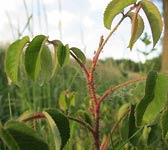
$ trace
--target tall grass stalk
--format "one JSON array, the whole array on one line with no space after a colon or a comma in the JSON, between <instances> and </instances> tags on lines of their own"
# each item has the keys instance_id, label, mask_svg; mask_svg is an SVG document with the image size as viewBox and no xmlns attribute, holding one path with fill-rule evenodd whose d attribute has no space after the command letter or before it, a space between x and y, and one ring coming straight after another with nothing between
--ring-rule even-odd
<instances>
[{"instance_id":1,"label":"tall grass stalk","mask_svg":"<svg viewBox=\"0 0 168 150\"><path fill-rule=\"evenodd\" d=\"M11 121L13 119L12 110L11 102L10 93L8 93L8 103L9 109L10 117Z\"/></svg>"}]
</instances>

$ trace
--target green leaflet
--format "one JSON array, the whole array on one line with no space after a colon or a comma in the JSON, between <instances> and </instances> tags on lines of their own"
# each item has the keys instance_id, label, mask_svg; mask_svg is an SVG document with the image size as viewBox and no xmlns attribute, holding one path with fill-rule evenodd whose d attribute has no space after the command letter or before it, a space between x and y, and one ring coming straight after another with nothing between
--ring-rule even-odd
<instances>
[{"instance_id":1,"label":"green leaflet","mask_svg":"<svg viewBox=\"0 0 168 150\"><path fill-rule=\"evenodd\" d=\"M168 109L164 110L166 111L163 111L161 118L161 124L162 134L163 138L165 138L168 131L168 124L167 126L168 120Z\"/></svg>"},{"instance_id":2,"label":"green leaflet","mask_svg":"<svg viewBox=\"0 0 168 150\"><path fill-rule=\"evenodd\" d=\"M143 118L144 122L148 123L152 123L158 115L159 115L161 110L162 110L165 105L167 95L168 87L168 82L167 78L165 74L159 73L157 78L155 87L154 92L154 97L152 101L148 106L144 114Z\"/></svg>"},{"instance_id":3,"label":"green leaflet","mask_svg":"<svg viewBox=\"0 0 168 150\"><path fill-rule=\"evenodd\" d=\"M53 60L53 66L52 71L51 78L55 75L58 65L57 51L59 43L60 44L62 44L62 42L58 40L54 40L52 41L54 49Z\"/></svg>"},{"instance_id":4,"label":"green leaflet","mask_svg":"<svg viewBox=\"0 0 168 150\"><path fill-rule=\"evenodd\" d=\"M64 91L60 93L59 100L59 106L62 110L66 111L68 109L67 98L65 94L66 91Z\"/></svg>"},{"instance_id":5,"label":"green leaflet","mask_svg":"<svg viewBox=\"0 0 168 150\"><path fill-rule=\"evenodd\" d=\"M41 60L40 58L41 52L45 43L47 39L47 37L43 35L37 35L30 43L27 48L25 54L25 68L28 75L34 80L36 80L39 74L41 65Z\"/></svg>"},{"instance_id":6,"label":"green leaflet","mask_svg":"<svg viewBox=\"0 0 168 150\"><path fill-rule=\"evenodd\" d=\"M79 49L75 47L71 47L70 49L81 62L82 63L86 63L86 57L83 52Z\"/></svg>"},{"instance_id":7,"label":"green leaflet","mask_svg":"<svg viewBox=\"0 0 168 150\"><path fill-rule=\"evenodd\" d=\"M142 122L144 113L145 113L145 111L148 106L153 99L154 97L154 90L156 82L157 76L157 72L153 71L152 71L150 72L149 72L147 77L145 89L145 95L141 101L137 104L135 112L136 122L137 126L140 126Z\"/></svg>"},{"instance_id":8,"label":"green leaflet","mask_svg":"<svg viewBox=\"0 0 168 150\"><path fill-rule=\"evenodd\" d=\"M148 0L141 0L140 3L147 17L151 28L153 40L153 47L155 46L161 35L162 31L163 24L162 21L160 13L156 6L150 1Z\"/></svg>"},{"instance_id":9,"label":"green leaflet","mask_svg":"<svg viewBox=\"0 0 168 150\"><path fill-rule=\"evenodd\" d=\"M124 104L120 107L118 112L117 115L117 122L120 118L121 120L121 118L128 110L130 106L130 103L126 103Z\"/></svg>"},{"instance_id":10,"label":"green leaflet","mask_svg":"<svg viewBox=\"0 0 168 150\"><path fill-rule=\"evenodd\" d=\"M137 132L139 133L135 135L134 134L140 129L136 127L135 118L134 113L135 109L135 105L131 105L131 111L129 117L129 123L128 121L129 127L128 134L128 138L131 144L135 145L134 146L138 145L140 140L140 136L141 132ZM130 137L135 136L132 138Z\"/></svg>"},{"instance_id":11,"label":"green leaflet","mask_svg":"<svg viewBox=\"0 0 168 150\"><path fill-rule=\"evenodd\" d=\"M127 15L131 18L132 22L132 29L131 38L129 44L129 46L128 46L131 50L134 44L138 39L140 37L144 30L144 22L141 16L138 14L132 12Z\"/></svg>"},{"instance_id":12,"label":"green leaflet","mask_svg":"<svg viewBox=\"0 0 168 150\"><path fill-rule=\"evenodd\" d=\"M44 114L51 128L52 134L54 141L55 146L55 150L60 150L60 149L62 150L66 144L68 140L70 137L70 133L69 120L59 111L53 109L49 109L45 111Z\"/></svg>"},{"instance_id":13,"label":"green leaflet","mask_svg":"<svg viewBox=\"0 0 168 150\"><path fill-rule=\"evenodd\" d=\"M8 148L10 150L20 150L19 146L18 145L12 136L13 135L9 135L11 134L0 125L0 137L4 143Z\"/></svg>"},{"instance_id":14,"label":"green leaflet","mask_svg":"<svg viewBox=\"0 0 168 150\"><path fill-rule=\"evenodd\" d=\"M75 92L64 91L62 92L61 93L59 97L59 106L62 110L66 111L68 109L70 108L68 107L75 106L75 100L76 96Z\"/></svg>"},{"instance_id":15,"label":"green leaflet","mask_svg":"<svg viewBox=\"0 0 168 150\"><path fill-rule=\"evenodd\" d=\"M156 72L150 72L147 79L146 85L146 89L144 98L140 101L136 108L136 121L137 125L148 124L152 124L158 116L163 108L165 104L166 100L168 85L168 81L166 75L161 73L157 74ZM148 87L148 91L147 89Z\"/></svg>"},{"instance_id":16,"label":"green leaflet","mask_svg":"<svg viewBox=\"0 0 168 150\"><path fill-rule=\"evenodd\" d=\"M52 69L53 68L52 65L53 65L52 62L52 58L50 50L46 45L44 45L41 52L40 59L41 59L40 62L41 62L40 75L39 73L40 82L42 82L42 85L45 81L49 81L51 77Z\"/></svg>"},{"instance_id":17,"label":"green leaflet","mask_svg":"<svg viewBox=\"0 0 168 150\"><path fill-rule=\"evenodd\" d=\"M104 13L104 24L107 29L111 29L111 25L115 16L122 12L124 9L125 8L130 5L136 2L136 0L112 0L108 5Z\"/></svg>"},{"instance_id":18,"label":"green leaflet","mask_svg":"<svg viewBox=\"0 0 168 150\"><path fill-rule=\"evenodd\" d=\"M8 131L15 141L19 147L19 150L31 150L29 149L34 150L32 149L37 150L49 150L49 148L47 144L40 136L40 135L31 128L29 127L25 124L21 122L10 120L12 121L8 121L5 125L4 129Z\"/></svg>"},{"instance_id":19,"label":"green leaflet","mask_svg":"<svg viewBox=\"0 0 168 150\"><path fill-rule=\"evenodd\" d=\"M8 76L12 81L13 83L18 84L18 80L19 64L22 52L23 49L26 44L27 42L28 44L29 38L30 37L26 36L24 37L23 38L12 43L7 50L5 58L5 70Z\"/></svg>"},{"instance_id":20,"label":"green leaflet","mask_svg":"<svg viewBox=\"0 0 168 150\"><path fill-rule=\"evenodd\" d=\"M50 135L51 133L52 135L51 136L53 140L53 145L52 143L53 149L54 150L55 149L56 150L60 150L61 148L61 141L62 143L60 133L56 124L56 123L50 115L49 113L45 112L42 113L45 115L45 116L50 127L51 131Z\"/></svg>"},{"instance_id":21,"label":"green leaflet","mask_svg":"<svg viewBox=\"0 0 168 150\"><path fill-rule=\"evenodd\" d=\"M69 51L69 46L67 45L64 46L63 44L59 44L58 46L57 53L58 62L61 67L65 66L69 59L70 54Z\"/></svg>"}]
</instances>

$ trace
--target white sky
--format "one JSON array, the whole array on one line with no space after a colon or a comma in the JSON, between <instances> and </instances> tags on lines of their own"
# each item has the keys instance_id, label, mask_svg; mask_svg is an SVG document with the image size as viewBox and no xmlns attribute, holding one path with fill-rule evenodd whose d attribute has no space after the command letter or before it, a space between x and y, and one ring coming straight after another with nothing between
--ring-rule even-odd
<instances>
[{"instance_id":1,"label":"white sky","mask_svg":"<svg viewBox=\"0 0 168 150\"><path fill-rule=\"evenodd\" d=\"M99 43L99 39L102 34L105 38L109 32L103 25L103 13L107 4L111 1L109 0L47 0L25 0L28 9L28 13L29 17L32 13L32 18L30 21L30 31L35 35L39 34L43 34L48 35L50 39L61 39L59 25L60 21L61 23L62 41L66 44L68 43L70 47L75 46L83 50L87 56L87 57L92 58L94 52L97 48ZM27 20L27 13L24 6L24 0L0 0L0 16L1 20L0 27L0 41L5 42L9 41L10 42L18 38L18 32L22 32L23 29L26 24ZM145 57L141 54L136 51L138 49L145 50L145 47L140 40L136 43L132 51L127 48L129 41L131 29L130 19L126 19L112 37L108 43L105 47L102 54L100 58L112 57L116 59L123 58L128 58L137 61L144 61ZM31 35L28 28L23 32L23 36L25 35ZM150 57L157 56L160 52L160 50L148 56ZM119 16L113 21L113 27L118 20L119 20ZM149 28L146 22L146 31L150 32ZM59 1L61 4L61 11L59 11ZM158 42L157 48L161 49Z\"/></svg>"}]
</instances>

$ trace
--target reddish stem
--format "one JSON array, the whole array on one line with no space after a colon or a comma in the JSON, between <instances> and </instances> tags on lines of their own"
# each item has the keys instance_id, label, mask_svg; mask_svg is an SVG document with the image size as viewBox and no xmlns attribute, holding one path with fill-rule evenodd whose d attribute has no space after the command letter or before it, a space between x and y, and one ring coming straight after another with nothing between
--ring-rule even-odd
<instances>
[{"instance_id":1,"label":"reddish stem","mask_svg":"<svg viewBox=\"0 0 168 150\"><path fill-rule=\"evenodd\" d=\"M122 88L129 85L130 84L137 82L143 81L146 80L146 77L143 77L139 78L127 81L128 82L125 82L113 87L110 87L99 100L99 104L100 104L104 101L106 97L110 95L112 93L120 88Z\"/></svg>"},{"instance_id":2,"label":"reddish stem","mask_svg":"<svg viewBox=\"0 0 168 150\"><path fill-rule=\"evenodd\" d=\"M21 121L26 122L36 119L45 118L45 115L42 113L37 112L36 114L35 112L35 115L30 117L23 120Z\"/></svg>"},{"instance_id":3,"label":"reddish stem","mask_svg":"<svg viewBox=\"0 0 168 150\"><path fill-rule=\"evenodd\" d=\"M86 67L72 52L70 52L70 54L77 62L81 67L83 70L86 76L86 79L90 78L89 77L89 73Z\"/></svg>"}]
</instances>

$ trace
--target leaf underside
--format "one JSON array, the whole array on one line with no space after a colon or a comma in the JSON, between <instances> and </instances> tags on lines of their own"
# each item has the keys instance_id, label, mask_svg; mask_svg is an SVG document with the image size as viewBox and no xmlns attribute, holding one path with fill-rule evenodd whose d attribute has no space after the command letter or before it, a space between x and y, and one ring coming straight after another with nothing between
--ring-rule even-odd
<instances>
[{"instance_id":1,"label":"leaf underside","mask_svg":"<svg viewBox=\"0 0 168 150\"><path fill-rule=\"evenodd\" d=\"M125 8L130 5L136 2L136 0L112 0L108 5L104 13L104 25L107 29L111 29L111 25L115 16L122 12L124 9Z\"/></svg>"},{"instance_id":2,"label":"leaf underside","mask_svg":"<svg viewBox=\"0 0 168 150\"><path fill-rule=\"evenodd\" d=\"M36 80L39 74L41 65L41 61L40 58L41 52L45 43L47 39L47 37L43 35L39 35L34 38L33 39L28 46L25 53L25 67L27 74L32 78L30 79Z\"/></svg>"},{"instance_id":3,"label":"leaf underside","mask_svg":"<svg viewBox=\"0 0 168 150\"><path fill-rule=\"evenodd\" d=\"M153 47L155 46L159 39L161 35L162 31L163 24L162 22L162 18L160 13L158 9L151 1L147 0L141 0L140 3L146 15L149 22L152 34L153 40Z\"/></svg>"},{"instance_id":4,"label":"leaf underside","mask_svg":"<svg viewBox=\"0 0 168 150\"><path fill-rule=\"evenodd\" d=\"M132 29L130 43L129 41L129 46L128 46L131 50L134 44L139 38L143 32L144 30L144 22L142 18L138 13L137 16L135 16L136 14L132 12L128 14L130 17L132 21Z\"/></svg>"},{"instance_id":5,"label":"leaf underside","mask_svg":"<svg viewBox=\"0 0 168 150\"><path fill-rule=\"evenodd\" d=\"M5 70L8 76L12 81L13 83L17 84L18 82L18 76L19 68L19 64L21 57L22 51L24 47L29 40L29 37L26 36L24 37L23 38L12 43L7 50L5 58Z\"/></svg>"},{"instance_id":6,"label":"leaf underside","mask_svg":"<svg viewBox=\"0 0 168 150\"><path fill-rule=\"evenodd\" d=\"M57 130L56 134L58 135L54 135L54 134L53 132L53 136L55 136L55 144L57 143L56 148L61 149L63 149L67 142L70 137L70 131L69 122L67 118L59 111L52 109L48 109L43 113L49 117L46 118L50 118L50 123L52 123L53 131L54 133ZM54 128L56 129L54 132Z\"/></svg>"}]
</instances>

